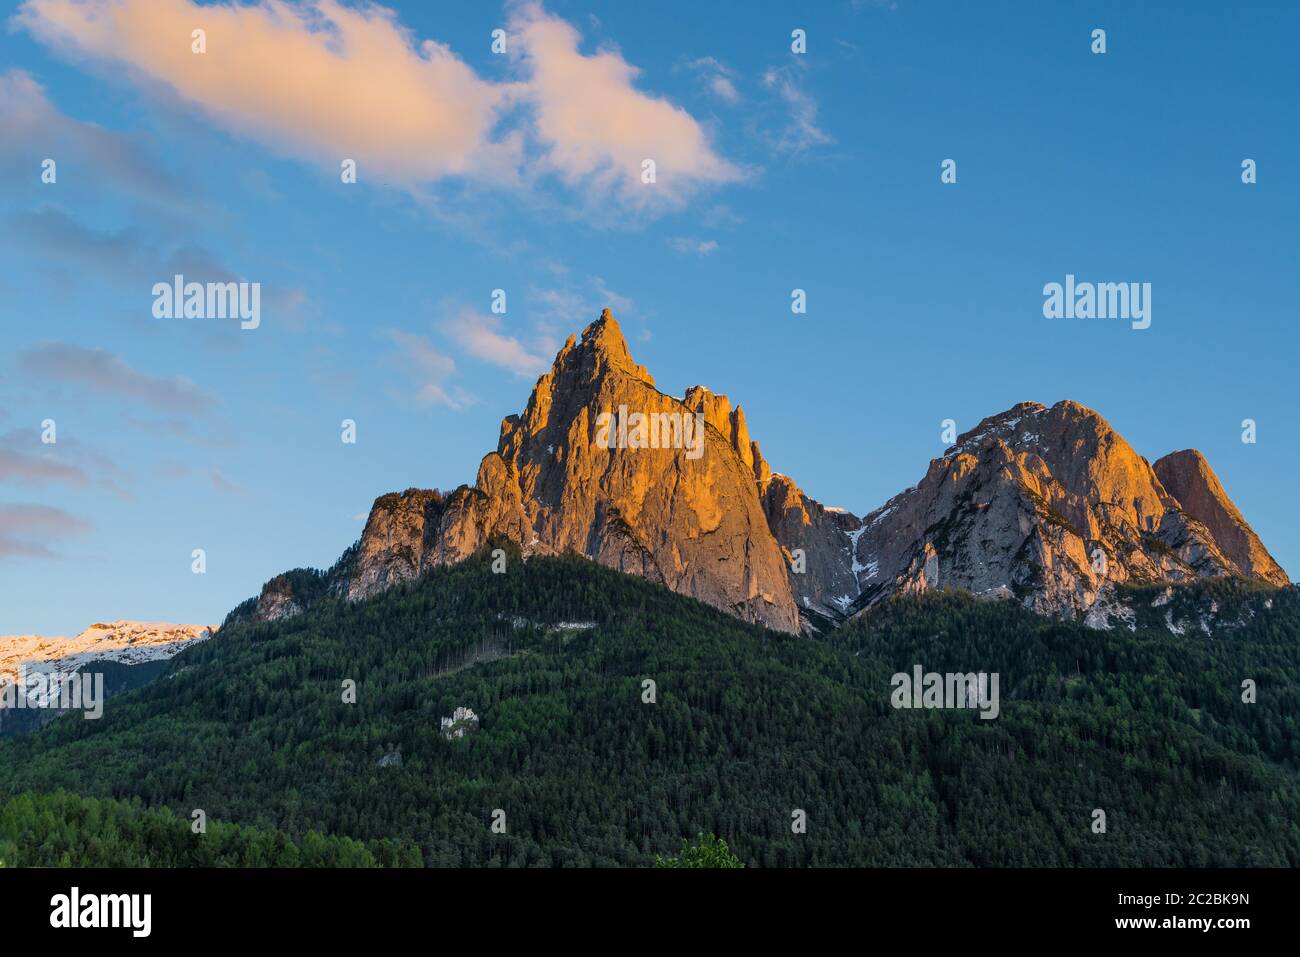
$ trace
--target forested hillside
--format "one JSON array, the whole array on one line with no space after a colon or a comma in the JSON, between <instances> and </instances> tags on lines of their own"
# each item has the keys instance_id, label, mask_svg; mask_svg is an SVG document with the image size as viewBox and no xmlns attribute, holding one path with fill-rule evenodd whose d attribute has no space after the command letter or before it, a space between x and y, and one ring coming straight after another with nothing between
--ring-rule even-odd
<instances>
[{"instance_id":1,"label":"forested hillside","mask_svg":"<svg viewBox=\"0 0 1300 957\"><path fill-rule=\"evenodd\" d=\"M418 853L383 840L368 847L354 840L309 832L299 841L290 840L284 833L207 821L202 835L194 832L191 820L180 820L167 808L146 809L137 802L98 800L58 792L48 795L23 794L0 805L0 866L77 867L398 867L419 864Z\"/></svg>"},{"instance_id":2,"label":"forested hillside","mask_svg":"<svg viewBox=\"0 0 1300 957\"><path fill-rule=\"evenodd\" d=\"M306 615L278 623L237 625L176 657L154 683L111 699L101 721L61 718L38 732L0 743L0 795L64 790L93 798L132 798L173 811L182 826L199 807L214 821L277 832L304 843L310 832L387 844L377 862L433 865L650 865L698 834L716 834L748 866L867 865L1300 865L1300 612L1293 592L1215 592L1221 620L1232 602L1242 609L1237 627L1179 636L1144 620L1137 631L1100 632L1041 618L1012 605L949 595L894 601L822 639L785 635L747 624L689 598L579 558L511 560L506 574L493 574L482 556L362 601L323 600ZM890 705L890 676L918 664L928 671L999 672L1001 705L997 720L981 720L977 711L897 710ZM459 706L472 708L482 723L461 739L444 738L439 723ZM13 828L0 835L18 860L35 864L40 857ZM1257 703L1242 703L1242 680L1258 685ZM1106 811L1107 833L1092 832L1094 809ZM806 834L791 831L796 810L806 812ZM345 703L347 681L355 682L355 703Z\"/></svg>"}]
</instances>

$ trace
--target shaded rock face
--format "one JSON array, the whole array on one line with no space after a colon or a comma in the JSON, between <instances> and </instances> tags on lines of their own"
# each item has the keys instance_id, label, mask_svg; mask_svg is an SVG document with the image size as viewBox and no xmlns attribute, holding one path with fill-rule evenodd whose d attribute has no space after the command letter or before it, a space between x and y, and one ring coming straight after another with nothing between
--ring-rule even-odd
<instances>
[{"instance_id":1,"label":"shaded rock face","mask_svg":"<svg viewBox=\"0 0 1300 957\"><path fill-rule=\"evenodd\" d=\"M1165 489L1176 499L1187 514L1203 524L1242 577L1259 579L1280 586L1289 585L1289 577L1275 561L1224 491L1217 477L1202 454L1195 450L1184 450L1169 454L1155 462L1154 469Z\"/></svg>"},{"instance_id":2,"label":"shaded rock face","mask_svg":"<svg viewBox=\"0 0 1300 957\"><path fill-rule=\"evenodd\" d=\"M289 576L279 575L269 581L264 585L255 607L254 616L258 621L276 621L291 617L301 613L310 599L297 593Z\"/></svg>"},{"instance_id":3,"label":"shaded rock face","mask_svg":"<svg viewBox=\"0 0 1300 957\"><path fill-rule=\"evenodd\" d=\"M760 485L763 504L770 528L779 544L791 570L791 585L801 609L837 619L847 614L859 596L860 588L853 559L853 545L862 521L847 512L827 508L807 496L787 476L776 474Z\"/></svg>"},{"instance_id":4,"label":"shaded rock face","mask_svg":"<svg viewBox=\"0 0 1300 957\"><path fill-rule=\"evenodd\" d=\"M731 448L750 471L755 482L769 532L777 542L787 569L792 593L801 614L812 613L837 620L843 617L859 593L851 559L852 533L861 522L848 512L827 508L804 494L790 477L772 472L756 441L751 440L742 408L732 408L728 396L715 394L699 385L686 392L684 400L688 407L703 414L707 423L730 441Z\"/></svg>"},{"instance_id":5,"label":"shaded rock face","mask_svg":"<svg viewBox=\"0 0 1300 957\"><path fill-rule=\"evenodd\" d=\"M1230 501L1199 452L1175 452L1152 467L1096 413L1074 402L1022 404L984 420L932 463L921 481L862 519L812 500L787 476L773 472L750 435L743 411L725 396L696 385L680 399L659 392L650 373L632 359L617 323L608 311L560 350L550 371L539 378L523 412L503 420L497 448L482 459L475 484L447 493L417 488L382 496L374 503L362 536L327 573L299 569L267 582L260 597L233 611L230 620L272 620L297 614L324 596L363 599L446 563L461 561L500 537L517 544L524 556L573 552L706 602L741 618L787 632L833 624L894 594L953 587L989 597L1013 598L1044 614L1104 620L1115 611L1114 585L1124 582L1172 582L1231 575L1285 586L1287 579Z\"/></svg>"},{"instance_id":6,"label":"shaded rock face","mask_svg":"<svg viewBox=\"0 0 1300 957\"><path fill-rule=\"evenodd\" d=\"M931 464L923 480L865 517L853 551L862 592L858 607L868 606L893 593L950 587L995 597L1015 597L1042 614L1074 616L1086 613L1103 594L1121 582L1180 582L1195 578L1235 575L1279 583L1235 561L1208 523L1220 514L1205 504L1185 507L1147 462L1095 412L1069 400L1049 407L1027 402L981 422ZM1228 502L1221 489L1213 502Z\"/></svg>"},{"instance_id":7,"label":"shaded rock face","mask_svg":"<svg viewBox=\"0 0 1300 957\"><path fill-rule=\"evenodd\" d=\"M428 557L437 536L446 501L443 495L435 490L408 489L405 493L392 493L382 496L373 504L366 526L346 569L345 579L334 589L354 600L375 594L391 586L416 577L428 567Z\"/></svg>"}]
</instances>

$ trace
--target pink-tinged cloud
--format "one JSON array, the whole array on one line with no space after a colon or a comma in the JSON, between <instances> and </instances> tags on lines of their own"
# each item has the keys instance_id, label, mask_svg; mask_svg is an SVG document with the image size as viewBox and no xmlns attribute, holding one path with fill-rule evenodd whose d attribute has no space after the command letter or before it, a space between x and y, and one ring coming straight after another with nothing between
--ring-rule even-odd
<instances>
[{"instance_id":1,"label":"pink-tinged cloud","mask_svg":"<svg viewBox=\"0 0 1300 957\"><path fill-rule=\"evenodd\" d=\"M568 186L647 211L673 207L701 188L737 180L744 174L714 151L703 127L683 108L635 88L638 69L613 51L580 54L578 31L534 2L516 6L508 24L507 46L520 78L507 83L483 79L443 43L415 38L392 11L377 5L345 6L333 0L198 4L188 0L25 0L14 21L48 46L118 69L139 86L198 106L216 126L335 173L344 159L357 160L359 182L390 183L412 189L450 177L508 188L522 188L552 175ZM191 35L196 28L206 31L206 53L192 52ZM657 184L642 184L642 162L655 160Z\"/></svg>"},{"instance_id":2,"label":"pink-tinged cloud","mask_svg":"<svg viewBox=\"0 0 1300 957\"><path fill-rule=\"evenodd\" d=\"M511 87L485 82L446 47L433 41L416 42L391 11L379 6L347 7L331 0L300 4L269 0L253 4L196 4L186 0L26 0L15 19L41 41L72 54L126 67L136 83L159 85L189 103L200 105L217 125L289 155L337 170L344 159L356 159L360 178L384 176L414 182L473 173L510 176L518 143L493 141L489 133ZM195 29L205 30L206 52L193 53L191 36Z\"/></svg>"},{"instance_id":3,"label":"pink-tinged cloud","mask_svg":"<svg viewBox=\"0 0 1300 957\"><path fill-rule=\"evenodd\" d=\"M474 357L509 370L522 377L536 376L544 373L550 364L543 355L532 353L519 339L500 333L500 321L498 316L482 314L467 308L441 324L440 329Z\"/></svg>"},{"instance_id":4,"label":"pink-tinged cloud","mask_svg":"<svg viewBox=\"0 0 1300 957\"><path fill-rule=\"evenodd\" d=\"M535 132L544 149L541 165L559 174L568 185L594 187L619 195L637 208L679 203L701 186L742 179L742 171L718 155L710 145L704 129L685 109L636 89L634 81L640 71L615 52L606 50L587 57L578 50L581 35L564 20L546 13L538 3L526 3L512 18L509 31L522 40L520 53L527 75L526 94L535 109ZM655 160L656 183L643 183L643 161Z\"/></svg>"},{"instance_id":5,"label":"pink-tinged cloud","mask_svg":"<svg viewBox=\"0 0 1300 957\"><path fill-rule=\"evenodd\" d=\"M0 483L12 482L17 484L40 485L61 482L81 487L89 485L89 478L81 468L58 460L51 455L38 455L19 450L0 447Z\"/></svg>"},{"instance_id":6,"label":"pink-tinged cloud","mask_svg":"<svg viewBox=\"0 0 1300 957\"><path fill-rule=\"evenodd\" d=\"M133 496L120 484L127 478L113 460L74 438L63 436L55 443L46 444L41 441L42 429L30 428L14 429L0 436L0 485L13 484L46 488L57 482L80 488L94 486L108 490L120 498L130 500Z\"/></svg>"}]
</instances>

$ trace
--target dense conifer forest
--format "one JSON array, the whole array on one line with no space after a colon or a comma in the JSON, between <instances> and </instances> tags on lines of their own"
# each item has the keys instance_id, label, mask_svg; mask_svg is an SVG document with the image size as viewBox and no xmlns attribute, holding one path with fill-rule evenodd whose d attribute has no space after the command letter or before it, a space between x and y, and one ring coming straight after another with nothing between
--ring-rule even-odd
<instances>
[{"instance_id":1,"label":"dense conifer forest","mask_svg":"<svg viewBox=\"0 0 1300 957\"><path fill-rule=\"evenodd\" d=\"M1140 613L1134 629L1100 631L1036 616L1008 602L980 602L959 593L897 600L822 636L793 637L750 626L691 599L579 558L511 558L506 574L493 574L486 556L445 568L361 603L326 599L303 616L272 624L236 624L174 658L158 679L110 699L100 721L63 716L37 732L0 741L0 859L9 864L483 866L647 866L684 858L683 838L724 849L744 866L1117 866L1300 865L1300 605L1294 593L1209 584L1178 593L1175 608L1212 605L1218 613L1212 633L1171 634L1155 611ZM1000 715L983 721L976 710L900 710L890 705L891 676L920 664L926 671L999 673ZM462 738L445 738L439 721L460 706L473 709L481 723ZM1158 592L1135 588L1132 601L1147 610ZM189 829L195 808L208 817L206 835ZM1258 687L1255 704L1241 700L1246 678ZM1106 832L1093 830L1097 809L1105 812ZM791 828L802 811L807 831Z\"/></svg>"}]
</instances>

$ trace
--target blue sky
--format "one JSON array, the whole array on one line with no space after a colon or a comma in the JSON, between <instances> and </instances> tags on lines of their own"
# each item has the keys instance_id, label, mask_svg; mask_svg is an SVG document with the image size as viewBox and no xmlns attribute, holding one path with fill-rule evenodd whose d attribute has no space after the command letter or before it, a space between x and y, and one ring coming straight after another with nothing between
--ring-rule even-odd
<instances>
[{"instance_id":1,"label":"blue sky","mask_svg":"<svg viewBox=\"0 0 1300 957\"><path fill-rule=\"evenodd\" d=\"M818 500L863 514L918 479L943 448L939 423L951 417L961 430L1019 401L1074 399L1099 411L1147 458L1199 447L1279 562L1295 576L1300 560L1294 477L1300 473L1296 388L1297 59L1297 4L851 2L707 4L421 2L298 8L242 5L237 35L228 4L129 0L91 23L70 0L0 4L0 559L0 633L68 634L113 617L211 623L282 569L328 565L358 536L371 501L385 491L470 483L504 416L519 411L557 346L609 306L666 393L703 383L741 403L768 460ZM179 270L195 280L231 278L262 283L262 324L153 318L151 287ZM1152 324L1043 318L1042 287L1065 278L1152 283ZM636 157L660 153L658 183L640 184ZM192 52L190 25L208 28L208 51ZM340 161L357 158L358 182L340 183ZM791 289L807 290L808 313L791 314ZM1257 161L1258 184L1241 183L1242 159ZM207 574L191 574L192 549L207 551ZM1092 29L1106 29L1107 53L1090 53ZM340 442L342 419L357 421L356 445ZM40 445L44 419L57 422L57 444ZM1241 442L1242 419L1257 420L1258 442ZM57 160L57 182L41 183L42 159ZM939 182L946 158L957 160L957 184ZM791 53L793 29L806 30L807 53ZM496 288L507 293L505 316L489 312ZM496 28L506 30L506 53L490 49Z\"/></svg>"}]
</instances>

